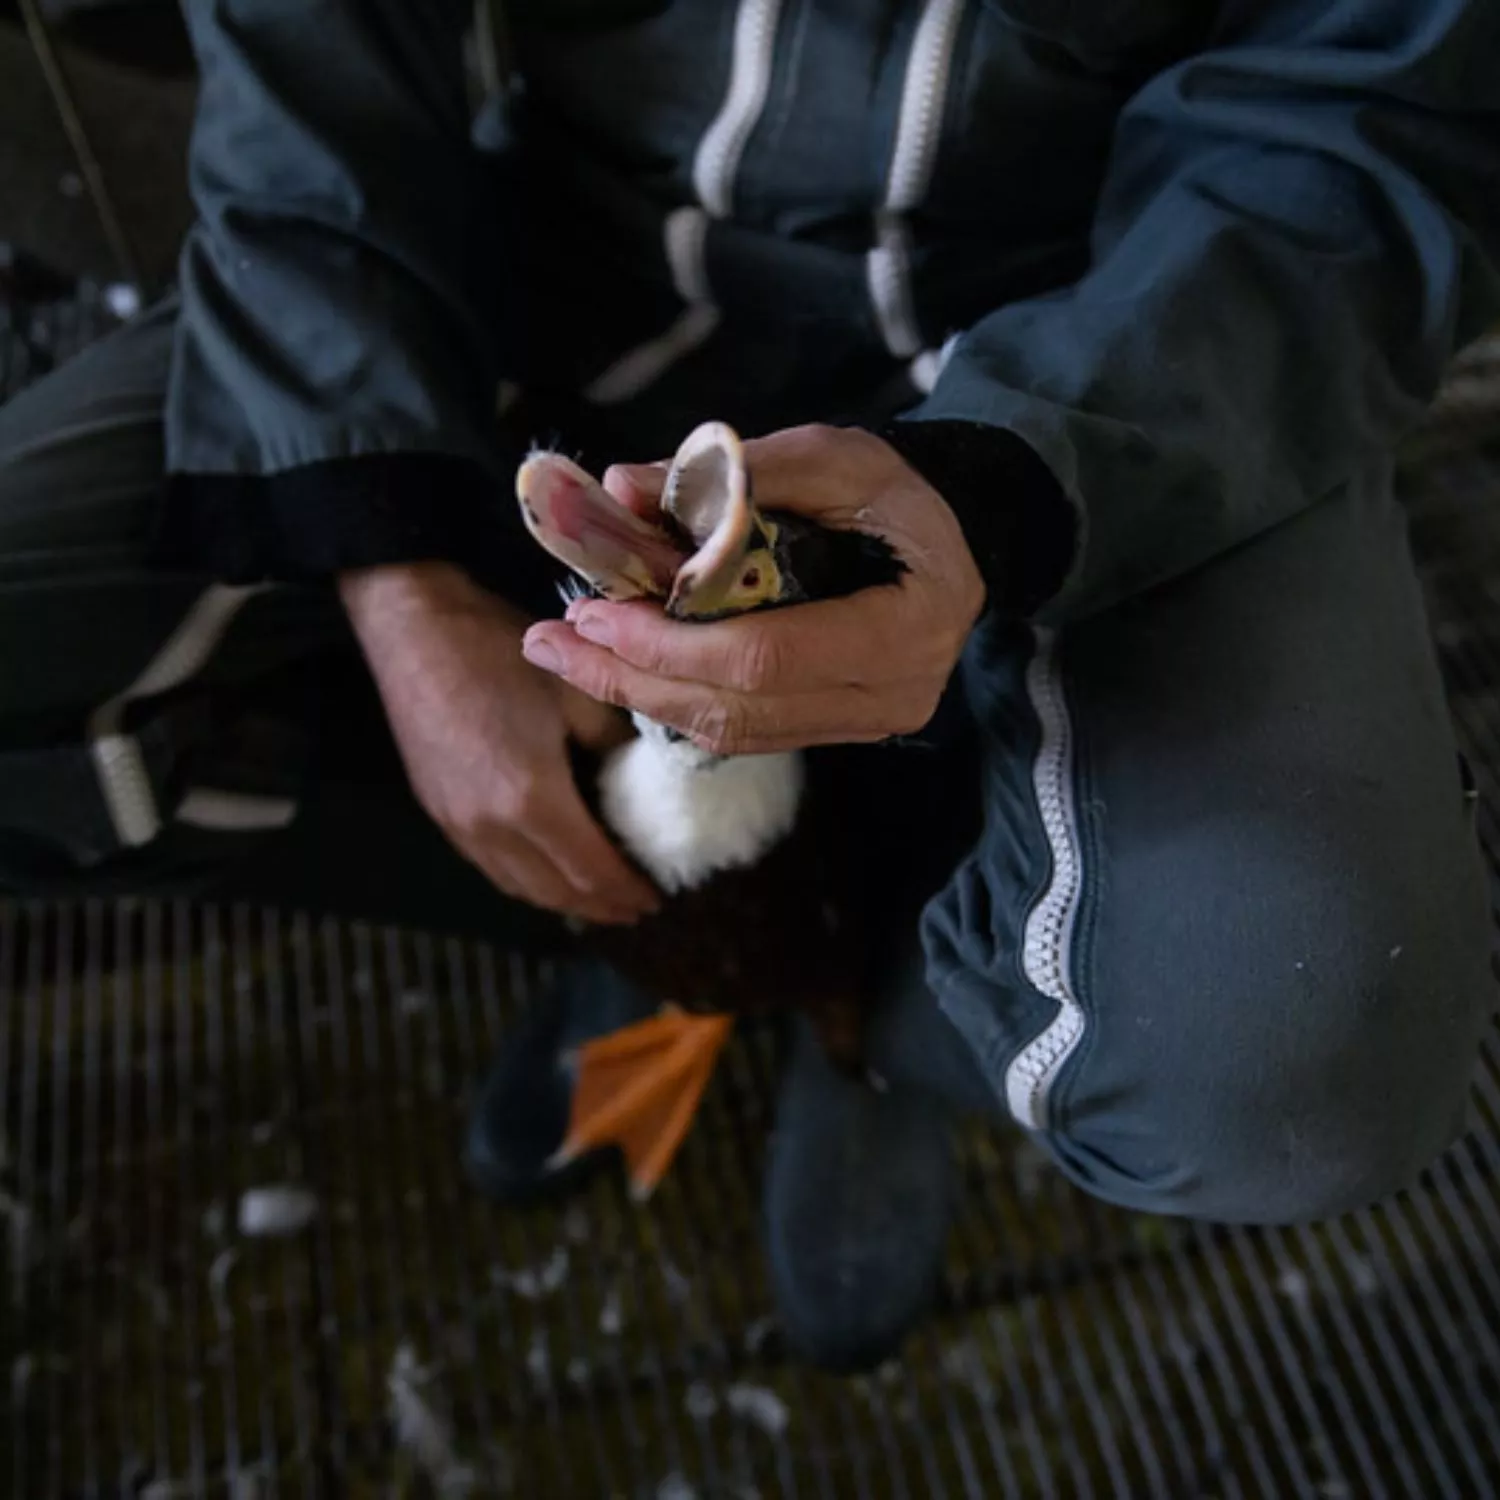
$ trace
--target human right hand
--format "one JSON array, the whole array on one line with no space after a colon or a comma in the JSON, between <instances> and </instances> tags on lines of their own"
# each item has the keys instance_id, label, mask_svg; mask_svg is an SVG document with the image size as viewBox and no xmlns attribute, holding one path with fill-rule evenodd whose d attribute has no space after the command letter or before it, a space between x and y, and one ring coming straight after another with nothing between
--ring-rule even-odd
<instances>
[{"instance_id":1,"label":"human right hand","mask_svg":"<svg viewBox=\"0 0 1500 1500\"><path fill-rule=\"evenodd\" d=\"M625 734L619 715L523 660L521 644L528 620L448 564L427 563L367 569L341 575L340 593L375 680L416 797L456 849L508 895L563 914L603 923L628 923L656 909L660 898L647 879L632 868L588 812L575 784L567 752L568 738L601 749Z\"/></svg>"}]
</instances>

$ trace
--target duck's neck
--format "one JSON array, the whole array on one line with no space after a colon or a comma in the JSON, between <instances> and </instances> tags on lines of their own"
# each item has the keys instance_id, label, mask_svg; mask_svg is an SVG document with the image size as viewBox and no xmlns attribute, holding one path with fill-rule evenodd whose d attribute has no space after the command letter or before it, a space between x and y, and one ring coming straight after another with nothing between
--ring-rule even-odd
<instances>
[{"instance_id":1,"label":"duck's neck","mask_svg":"<svg viewBox=\"0 0 1500 1500\"><path fill-rule=\"evenodd\" d=\"M731 757L715 756L654 723L636 716L640 736L614 751L600 773L603 817L628 851L668 894L695 887L722 870L751 865L791 831L804 785L800 753Z\"/></svg>"}]
</instances>

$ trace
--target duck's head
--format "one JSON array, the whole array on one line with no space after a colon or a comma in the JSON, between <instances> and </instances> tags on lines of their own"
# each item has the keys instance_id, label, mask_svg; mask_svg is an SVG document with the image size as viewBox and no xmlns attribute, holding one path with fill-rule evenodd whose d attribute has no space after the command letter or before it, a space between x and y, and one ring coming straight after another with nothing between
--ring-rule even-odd
<instances>
[{"instance_id":1,"label":"duck's head","mask_svg":"<svg viewBox=\"0 0 1500 1500\"><path fill-rule=\"evenodd\" d=\"M728 425L711 421L696 428L678 450L665 478L659 520L644 520L613 499L595 479L571 460L552 452L535 452L517 472L517 494L525 522L532 535L594 593L613 600L657 598L676 619L708 620L811 599L827 599L898 580L903 568L883 540L858 532L829 530L788 513L765 513L754 505L742 441Z\"/></svg>"}]
</instances>

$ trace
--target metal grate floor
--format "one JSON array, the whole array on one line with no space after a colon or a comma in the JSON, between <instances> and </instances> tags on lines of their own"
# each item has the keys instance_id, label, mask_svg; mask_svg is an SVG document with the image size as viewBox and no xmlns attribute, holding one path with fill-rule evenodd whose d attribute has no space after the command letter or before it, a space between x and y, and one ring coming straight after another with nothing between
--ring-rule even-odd
<instances>
[{"instance_id":1,"label":"metal grate floor","mask_svg":"<svg viewBox=\"0 0 1500 1500\"><path fill-rule=\"evenodd\" d=\"M144 905L10 911L0 931L0 1085L5 1088L10 1490L17 1497L526 1495L632 1497L1485 1495L1500 1487L1500 1206L1495 1193L1497 1077L1492 1056L1481 1083L1481 1129L1404 1204L1316 1229L1254 1234L1131 1217L1092 1205L1012 1139L978 1136L970 1145L971 1209L955 1240L947 1313L900 1364L853 1384L812 1376L781 1358L757 1258L754 1142L766 1130L764 1055L742 1048L659 1203L640 1212L609 1182L562 1211L504 1216L465 1190L454 1151L468 1084L527 976L487 947L250 912ZM311 1225L284 1238L247 1233L246 1216L296 1215L295 1183L317 1203Z\"/></svg>"},{"instance_id":2,"label":"metal grate floor","mask_svg":"<svg viewBox=\"0 0 1500 1500\"><path fill-rule=\"evenodd\" d=\"M500 1214L466 1189L456 1149L470 1084L534 975L524 962L480 944L263 912L144 904L0 908L0 1387L0 1494L26 1500L504 1495L677 1500L765 1497L1481 1497L1500 1494L1500 1033L1485 1051L1471 1136L1401 1202L1319 1227L1260 1233L1139 1218L1093 1204L1014 1137L979 1132L967 1144L968 1210L954 1238L944 1314L877 1377L847 1383L811 1374L784 1358L756 1247L758 1149L768 1124L766 1051L740 1046L658 1202L638 1210L607 1180L564 1209ZM1500 853L1500 443L1426 459L1413 514L1458 723L1481 785L1481 834ZM248 1232L311 1212L305 1228L283 1235Z\"/></svg>"}]
</instances>

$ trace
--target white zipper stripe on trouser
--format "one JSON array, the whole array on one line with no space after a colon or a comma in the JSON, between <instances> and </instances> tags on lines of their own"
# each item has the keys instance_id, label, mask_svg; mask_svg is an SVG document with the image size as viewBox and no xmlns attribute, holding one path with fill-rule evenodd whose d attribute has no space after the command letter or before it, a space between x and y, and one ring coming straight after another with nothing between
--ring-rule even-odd
<instances>
[{"instance_id":1,"label":"white zipper stripe on trouser","mask_svg":"<svg viewBox=\"0 0 1500 1500\"><path fill-rule=\"evenodd\" d=\"M954 51L964 0L926 0L912 40L904 81L894 144L884 199L875 217L875 245L867 254L867 280L873 309L889 352L899 358L913 359L923 351L911 299L908 231L905 216L919 206L929 188L936 158Z\"/></svg>"},{"instance_id":2,"label":"white zipper stripe on trouser","mask_svg":"<svg viewBox=\"0 0 1500 1500\"><path fill-rule=\"evenodd\" d=\"M663 229L664 248L676 289L686 306L665 331L626 352L584 388L585 399L600 405L618 404L641 394L673 365L706 342L721 321L706 273L705 242L710 220L731 215L734 184L743 152L766 104L773 67L782 0L740 0L734 27L729 84L721 108L700 140L695 154L691 178L700 204L679 209L668 216Z\"/></svg>"},{"instance_id":3,"label":"white zipper stripe on trouser","mask_svg":"<svg viewBox=\"0 0 1500 1500\"><path fill-rule=\"evenodd\" d=\"M127 706L137 699L160 695L181 685L203 668L243 605L269 585L235 586L212 584L199 596L175 631L130 686L95 710L87 723L90 750L105 803L121 844L133 848L146 844L160 832L162 820L139 741L121 728Z\"/></svg>"},{"instance_id":4,"label":"white zipper stripe on trouser","mask_svg":"<svg viewBox=\"0 0 1500 1500\"><path fill-rule=\"evenodd\" d=\"M1053 1020L1017 1054L1008 1067L1005 1080L1008 1105L1019 1124L1036 1131L1045 1128L1051 1087L1082 1038L1086 1020L1073 987L1071 968L1072 938L1081 902L1083 873L1074 786L1074 738L1056 657L1055 637L1051 631L1038 631L1036 651L1027 669L1027 692L1040 726L1040 741L1033 771L1033 784L1051 862L1048 884L1025 920L1021 962L1027 982L1059 1007Z\"/></svg>"}]
</instances>

